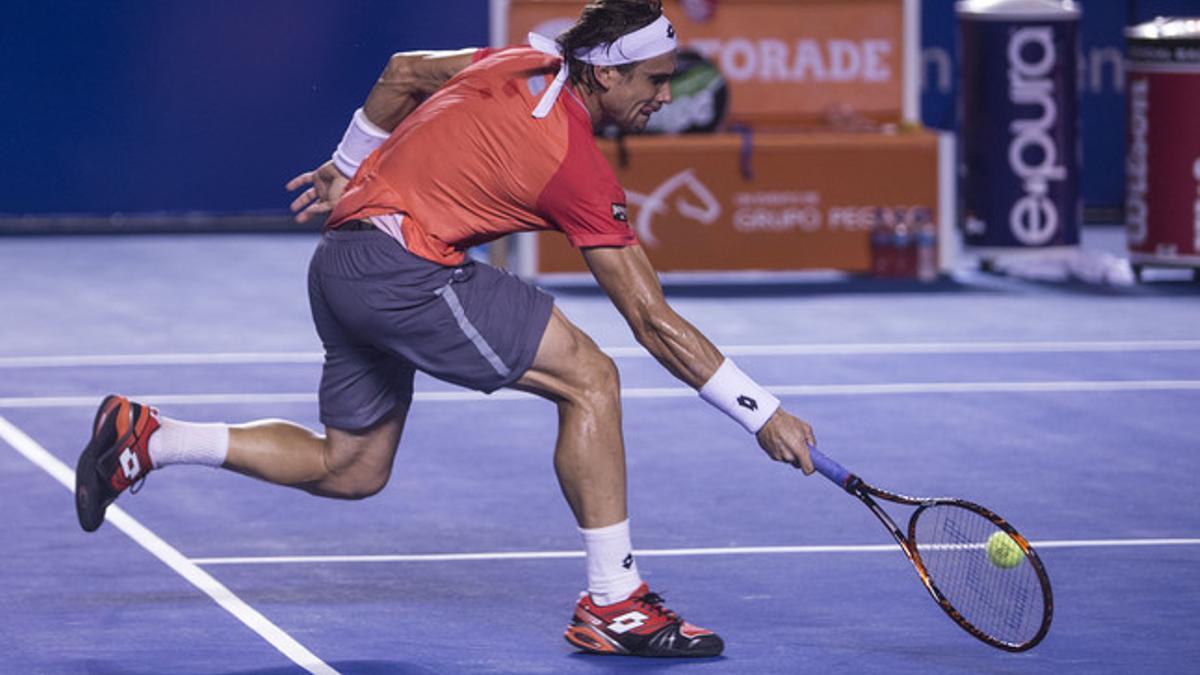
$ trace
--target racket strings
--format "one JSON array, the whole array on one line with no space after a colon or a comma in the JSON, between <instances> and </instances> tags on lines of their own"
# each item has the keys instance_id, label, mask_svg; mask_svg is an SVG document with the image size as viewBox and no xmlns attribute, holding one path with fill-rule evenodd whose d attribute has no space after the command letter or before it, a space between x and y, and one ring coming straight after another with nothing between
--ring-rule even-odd
<instances>
[{"instance_id":1,"label":"racket strings","mask_svg":"<svg viewBox=\"0 0 1200 675\"><path fill-rule=\"evenodd\" d=\"M1018 646L1033 639L1040 629L1045 611L1040 578L1030 562L1022 555L1015 565L1006 567L993 563L988 554L988 540L1000 528L983 516L962 506L939 504L923 510L918 517L915 528L914 543L931 581L966 622L995 639Z\"/></svg>"}]
</instances>

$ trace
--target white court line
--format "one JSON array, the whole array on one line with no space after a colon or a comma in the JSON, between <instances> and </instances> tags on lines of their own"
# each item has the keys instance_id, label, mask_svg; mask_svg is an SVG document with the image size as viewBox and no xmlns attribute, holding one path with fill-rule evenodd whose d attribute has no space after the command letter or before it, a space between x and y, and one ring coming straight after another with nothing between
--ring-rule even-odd
<instances>
[{"instance_id":1,"label":"white court line","mask_svg":"<svg viewBox=\"0 0 1200 675\"><path fill-rule=\"evenodd\" d=\"M200 565L239 565L421 562L529 560L583 558L583 551L530 551L526 552L496 552L437 554L270 556L220 557L192 558L191 562ZM831 545L692 548L635 550L638 557L666 557L834 553L871 553L899 550L896 544L875 545ZM1200 545L1200 538L1161 538L1155 539L1057 540L1031 541L1037 549L1068 548L1169 546L1182 545Z\"/></svg>"},{"instance_id":2,"label":"white court line","mask_svg":"<svg viewBox=\"0 0 1200 675\"><path fill-rule=\"evenodd\" d=\"M1051 381L900 383L799 385L771 385L764 387L778 396L831 396L978 393L1101 392L1143 391L1185 391L1200 390L1200 380L1113 380L1109 381ZM312 403L317 401L316 393L220 393L216 394L131 394L130 398L158 405L203 405ZM499 401L518 400L543 400L533 395L513 390L501 390L489 395L469 390L415 392L413 400L429 402ZM81 407L96 406L101 395L81 396L0 397L0 409ZM696 397L695 390L685 387L622 388L621 395L627 399L659 399Z\"/></svg>"},{"instance_id":3,"label":"white court line","mask_svg":"<svg viewBox=\"0 0 1200 675\"><path fill-rule=\"evenodd\" d=\"M227 352L223 353L171 353L72 355L48 356L0 357L0 369L106 366L165 366L243 364L295 364L322 363L323 357L321 352Z\"/></svg>"},{"instance_id":4,"label":"white court line","mask_svg":"<svg viewBox=\"0 0 1200 675\"><path fill-rule=\"evenodd\" d=\"M194 563L117 506L113 505L107 509L107 521L125 534L213 600L296 664L311 673L325 675L337 672L260 613L235 595L231 591ZM4 418L0 416L0 437L29 460L70 490L74 490L75 479L73 470Z\"/></svg>"},{"instance_id":5,"label":"white court line","mask_svg":"<svg viewBox=\"0 0 1200 675\"><path fill-rule=\"evenodd\" d=\"M1125 340L1121 341L938 342L906 343L794 344L758 345L728 345L719 347L727 356L762 356L940 354L1056 353L1191 351L1200 350L1200 340ZM324 358L320 352L217 352L213 353L181 353L33 356L0 357L0 369L107 366L140 366L270 364L320 364ZM650 354L640 347L607 347L602 350L613 358L651 358Z\"/></svg>"}]
</instances>

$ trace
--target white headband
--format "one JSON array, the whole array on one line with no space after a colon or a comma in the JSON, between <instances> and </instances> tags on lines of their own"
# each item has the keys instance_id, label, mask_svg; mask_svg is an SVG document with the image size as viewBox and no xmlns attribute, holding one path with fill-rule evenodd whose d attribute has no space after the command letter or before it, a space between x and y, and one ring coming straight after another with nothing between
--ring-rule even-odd
<instances>
[{"instance_id":1,"label":"white headband","mask_svg":"<svg viewBox=\"0 0 1200 675\"><path fill-rule=\"evenodd\" d=\"M676 31L664 14L657 19L644 27L627 34L610 43L602 44L587 50L579 50L573 55L576 59L592 65L609 66L629 64L658 56L677 49ZM569 71L568 60L564 57L559 71L533 111L533 117L541 119L547 116L567 82ZM528 37L530 46L543 53L555 56L562 56L561 50L556 41L536 33L529 33Z\"/></svg>"}]
</instances>

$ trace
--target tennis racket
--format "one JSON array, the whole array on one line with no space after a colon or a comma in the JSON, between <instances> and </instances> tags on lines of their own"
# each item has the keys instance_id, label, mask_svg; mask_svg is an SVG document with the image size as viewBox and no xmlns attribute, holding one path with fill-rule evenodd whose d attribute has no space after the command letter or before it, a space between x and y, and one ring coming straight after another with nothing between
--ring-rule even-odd
<instances>
[{"instance_id":1,"label":"tennis racket","mask_svg":"<svg viewBox=\"0 0 1200 675\"><path fill-rule=\"evenodd\" d=\"M1015 652L1031 649L1046 636L1053 616L1053 599L1048 575L1035 550L1008 522L987 508L964 500L949 498L914 498L893 493L874 487L815 449L810 449L810 456L817 471L864 503L888 529L916 570L921 581L938 606L956 623L973 636L993 647ZM909 520L906 534L873 498L916 507ZM988 542L998 532L1004 532L1020 549L1020 555L1013 550L997 564L988 553Z\"/></svg>"}]
</instances>

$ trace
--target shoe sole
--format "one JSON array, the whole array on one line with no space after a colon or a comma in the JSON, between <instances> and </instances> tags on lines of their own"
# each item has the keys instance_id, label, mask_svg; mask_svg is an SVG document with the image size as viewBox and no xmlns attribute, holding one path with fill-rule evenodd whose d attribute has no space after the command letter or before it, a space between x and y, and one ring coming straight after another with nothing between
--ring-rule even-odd
<instances>
[{"instance_id":1,"label":"shoe sole","mask_svg":"<svg viewBox=\"0 0 1200 675\"><path fill-rule=\"evenodd\" d=\"M85 532L94 532L104 521L108 503L105 503L105 487L96 468L98 456L111 446L103 442L100 432L100 426L105 417L117 407L120 396L110 395L103 400L96 413L92 428L92 437L77 461L76 469L75 500L77 515L80 525Z\"/></svg>"},{"instance_id":2,"label":"shoe sole","mask_svg":"<svg viewBox=\"0 0 1200 675\"><path fill-rule=\"evenodd\" d=\"M564 634L566 641L586 653L604 655L624 655L629 653L626 649L593 627L583 623L571 623Z\"/></svg>"}]
</instances>

